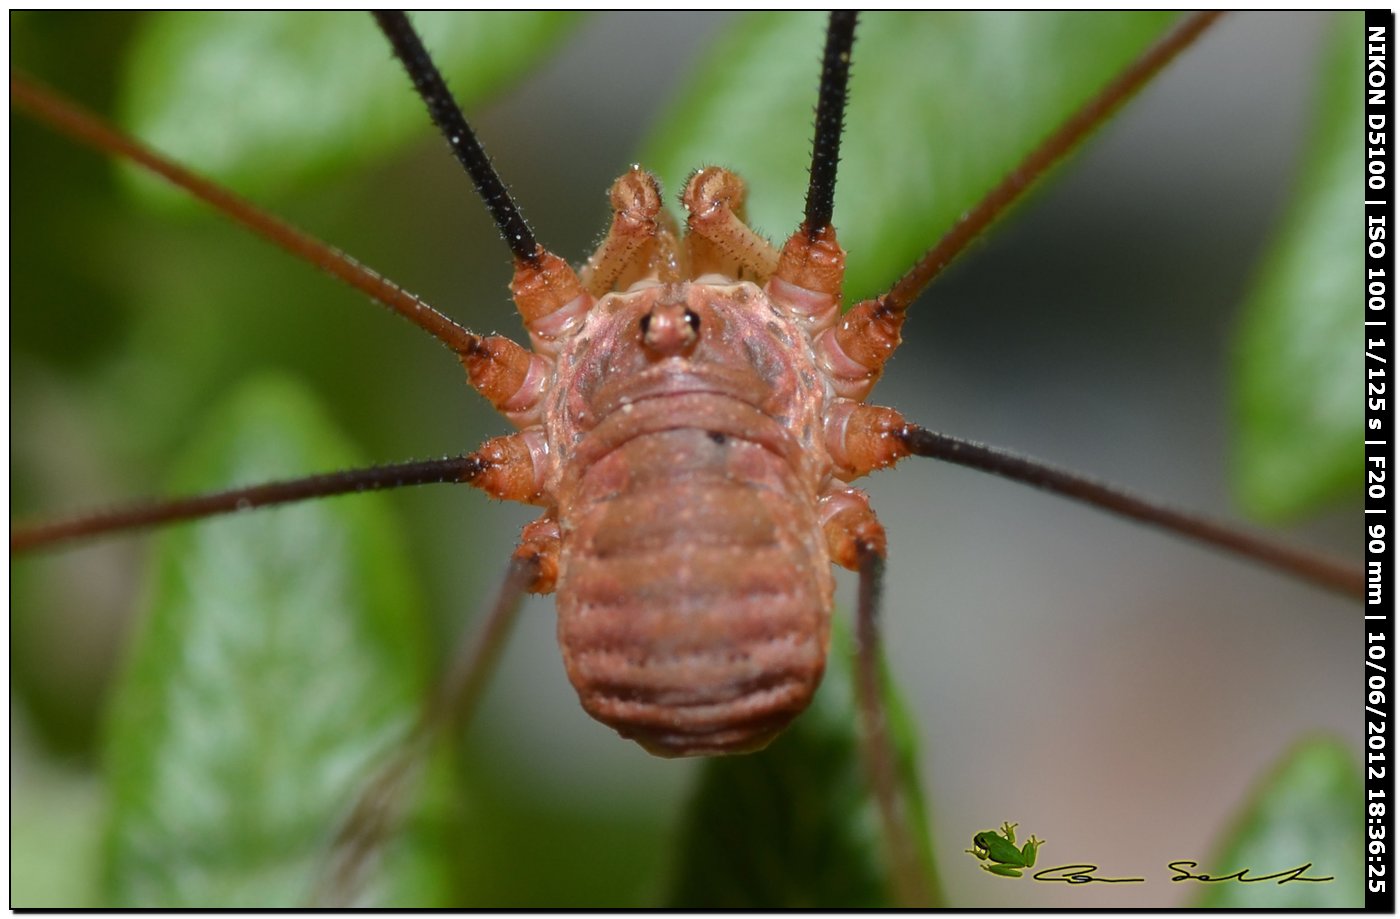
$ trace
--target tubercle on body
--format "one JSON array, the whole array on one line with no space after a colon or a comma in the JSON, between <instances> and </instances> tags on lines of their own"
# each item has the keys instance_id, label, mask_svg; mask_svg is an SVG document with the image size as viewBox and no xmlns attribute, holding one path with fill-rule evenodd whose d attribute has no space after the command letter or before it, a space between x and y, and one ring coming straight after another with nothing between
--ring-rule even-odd
<instances>
[{"instance_id":1,"label":"tubercle on body","mask_svg":"<svg viewBox=\"0 0 1400 919\"><path fill-rule=\"evenodd\" d=\"M900 317L871 300L839 315L844 256L831 226L799 229L779 252L742 222L743 183L736 175L713 167L695 173L681 197L691 217L683 237L669 222L654 177L634 167L612 186L613 226L580 275L542 248L533 261L518 260L511 289L533 343L533 353L492 339L462 359L472 383L521 430L488 441L479 452L484 470L471 481L497 497L543 506L545 513L526 528L516 553L539 563L534 592L558 592L559 638L569 676L587 712L660 756L705 755L759 750L808 705L822 676L828 647L833 588L831 562L854 570L866 554L885 554L885 535L864 494L846 483L904 457L898 412L862 402L898 342Z\"/></svg>"}]
</instances>

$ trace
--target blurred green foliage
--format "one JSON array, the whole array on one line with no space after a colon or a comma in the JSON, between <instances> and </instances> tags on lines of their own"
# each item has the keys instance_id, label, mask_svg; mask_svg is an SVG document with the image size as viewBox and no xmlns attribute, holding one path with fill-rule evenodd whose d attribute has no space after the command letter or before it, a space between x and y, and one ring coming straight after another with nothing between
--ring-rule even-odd
<instances>
[{"instance_id":1,"label":"blurred green foliage","mask_svg":"<svg viewBox=\"0 0 1400 919\"><path fill-rule=\"evenodd\" d=\"M1249 877L1260 878L1308 865L1297 877L1328 878L1332 880L1203 884L1192 905L1210 908L1252 908L1361 909L1365 902L1365 852L1361 826L1364 800L1360 766L1353 749L1331 737L1308 737L1281 757L1270 774L1260 778L1249 799L1222 835L1215 857L1190 871L1221 878L1247 869Z\"/></svg>"},{"instance_id":2,"label":"blurred green foliage","mask_svg":"<svg viewBox=\"0 0 1400 919\"><path fill-rule=\"evenodd\" d=\"M273 514L237 514L211 525L174 527L161 534L153 557L144 619L137 631L111 713L106 766L112 803L104 864L109 894L116 905L138 907L298 905L309 902L324 846L372 767L396 746L414 720L430 679L421 599L384 494L301 503ZM365 464L329 427L307 395L284 380L256 379L242 385L212 411L189 445L168 493L196 495L232 483L270 480L288 469L351 468Z\"/></svg>"},{"instance_id":3,"label":"blurred green foliage","mask_svg":"<svg viewBox=\"0 0 1400 919\"><path fill-rule=\"evenodd\" d=\"M1363 403L1358 395L1363 373L1363 275L1361 262L1362 206L1362 96L1356 85L1363 66L1363 47L1356 37L1364 29L1361 13L1337 14L1313 101L1311 143L1298 181L1297 194L1264 261L1242 319L1236 355L1235 485L1247 509L1270 520L1296 516L1357 494L1362 461Z\"/></svg>"},{"instance_id":4,"label":"blurred green foliage","mask_svg":"<svg viewBox=\"0 0 1400 919\"><path fill-rule=\"evenodd\" d=\"M121 120L137 136L181 162L190 163L256 199L383 157L423 133L423 111L402 103L412 90L406 76L391 67L370 66L387 56L383 38L362 13L287 13L274 16L174 12L149 19L136 36L122 81ZM573 26L577 14L537 12L437 12L415 14L414 21L460 105L468 110L534 67ZM145 187L182 206L192 205L190 198L148 178Z\"/></svg>"}]
</instances>

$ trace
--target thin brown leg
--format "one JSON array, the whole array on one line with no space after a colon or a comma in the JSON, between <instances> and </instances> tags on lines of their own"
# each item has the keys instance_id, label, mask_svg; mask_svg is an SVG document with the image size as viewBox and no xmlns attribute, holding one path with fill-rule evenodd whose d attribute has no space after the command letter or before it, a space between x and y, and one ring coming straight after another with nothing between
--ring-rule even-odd
<instances>
[{"instance_id":1,"label":"thin brown leg","mask_svg":"<svg viewBox=\"0 0 1400 919\"><path fill-rule=\"evenodd\" d=\"M867 546L860 551L857 617L856 688L862 723L862 744L865 763L880 812L883 834L891 865L897 903L903 907L931 907L939 899L935 881L927 874L908 820L908 804L900 790L898 755L889 732L881 685L881 658L878 616L884 564L883 552Z\"/></svg>"},{"instance_id":2,"label":"thin brown leg","mask_svg":"<svg viewBox=\"0 0 1400 919\"><path fill-rule=\"evenodd\" d=\"M262 238L343 281L410 321L458 353L471 347L477 337L429 305L338 250L314 238L125 135L99 117L15 70L11 72L11 104L85 146L117 156L158 176L198 198Z\"/></svg>"},{"instance_id":3,"label":"thin brown leg","mask_svg":"<svg viewBox=\"0 0 1400 919\"><path fill-rule=\"evenodd\" d=\"M1165 504L1028 457L932 431L907 423L895 409L837 399L826 417L826 446L842 479L850 480L891 465L910 455L924 456L980 470L1027 484L1252 560L1315 585L1359 598L1365 593L1364 573L1359 563L1296 547L1234 525L1177 509ZM850 568L839 554L833 541L833 560Z\"/></svg>"},{"instance_id":4,"label":"thin brown leg","mask_svg":"<svg viewBox=\"0 0 1400 919\"><path fill-rule=\"evenodd\" d=\"M530 424L538 414L540 385L553 370L548 361L499 336L482 337L462 327L427 303L340 251L320 241L128 137L93 114L21 74L11 72L11 104L86 146L126 159L190 193L260 237L350 285L425 330L454 351L467 371L470 384L517 425ZM556 285L567 287L567 277L555 267Z\"/></svg>"},{"instance_id":5,"label":"thin brown leg","mask_svg":"<svg viewBox=\"0 0 1400 919\"><path fill-rule=\"evenodd\" d=\"M533 503L541 491L540 472L545 446L542 431L537 427L491 439L471 455L341 471L174 499L144 501L122 507L45 522L11 527L11 554L35 551L90 538L317 498L434 483L468 483L499 499Z\"/></svg>"},{"instance_id":6,"label":"thin brown leg","mask_svg":"<svg viewBox=\"0 0 1400 919\"><path fill-rule=\"evenodd\" d=\"M928 876L907 819L908 803L902 798L897 755L889 731L883 702L878 610L887 538L863 491L834 483L821 498L820 510L831 559L837 564L859 573L856 639L855 683L861 722L862 757L878 808L898 906L927 908L938 898L935 881Z\"/></svg>"},{"instance_id":7,"label":"thin brown leg","mask_svg":"<svg viewBox=\"0 0 1400 919\"><path fill-rule=\"evenodd\" d=\"M120 507L40 523L11 525L10 550L14 555L93 538L316 498L428 484L471 482L486 471L486 461L478 454L347 470L181 498L143 501Z\"/></svg>"},{"instance_id":8,"label":"thin brown leg","mask_svg":"<svg viewBox=\"0 0 1400 919\"><path fill-rule=\"evenodd\" d=\"M1035 148L995 187L960 219L881 299L896 310L906 309L926 286L936 277L985 229L989 226L1061 159L1150 81L1164 67L1189 46L1222 15L1219 10L1194 13L1183 17L1175 27L1145 51L1093 97L1088 100Z\"/></svg>"},{"instance_id":9,"label":"thin brown leg","mask_svg":"<svg viewBox=\"0 0 1400 919\"><path fill-rule=\"evenodd\" d=\"M541 552L521 551L513 557L495 601L470 642L464 642L423 707L407 738L368 782L333 841L328 860L313 893L312 906L342 908L354 905L389 839L401 825L411 793L436 738L448 730L463 728L474 713L516 618L522 597L539 581L543 560Z\"/></svg>"},{"instance_id":10,"label":"thin brown leg","mask_svg":"<svg viewBox=\"0 0 1400 919\"><path fill-rule=\"evenodd\" d=\"M1223 549L1309 583L1359 599L1366 594L1365 574L1359 559L1340 559L1317 551L1296 547L1262 534L1255 533L1235 525L1177 509L1158 501L1144 498L1126 490L1007 451L928 430L909 423L892 429L887 418L881 422L902 450L989 473L1061 495L1108 512L1154 526L1204 545Z\"/></svg>"}]
</instances>

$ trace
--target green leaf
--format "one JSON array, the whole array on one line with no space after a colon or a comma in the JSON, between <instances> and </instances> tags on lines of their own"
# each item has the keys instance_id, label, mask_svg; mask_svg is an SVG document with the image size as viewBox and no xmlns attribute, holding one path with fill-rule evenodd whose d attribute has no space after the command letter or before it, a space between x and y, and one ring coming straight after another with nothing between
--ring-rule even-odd
<instances>
[{"instance_id":1,"label":"green leaf","mask_svg":"<svg viewBox=\"0 0 1400 919\"><path fill-rule=\"evenodd\" d=\"M160 536L149 585L149 607L113 705L108 751L112 806L104 856L110 897L119 905L147 907L306 906L332 834L379 759L400 740L416 715L427 678L427 656L417 589L382 496L358 495L310 502L173 528ZM305 394L286 382L268 377L246 385L209 415L208 427L193 440L171 491L189 493L355 465L359 462Z\"/></svg>"},{"instance_id":2,"label":"green leaf","mask_svg":"<svg viewBox=\"0 0 1400 919\"><path fill-rule=\"evenodd\" d=\"M836 620L826 675L810 709L766 749L753 755L707 759L682 827L675 854L676 866L668 899L670 907L685 909L874 908L893 904L891 871L886 861L878 807L870 791L859 747L860 726L851 673L852 642L841 620ZM889 680L884 680L885 703L897 752L906 817L930 885L937 887L918 775L915 734Z\"/></svg>"},{"instance_id":3,"label":"green leaf","mask_svg":"<svg viewBox=\"0 0 1400 919\"><path fill-rule=\"evenodd\" d=\"M314 177L366 161L432 129L423 107L402 104L411 86L370 16L363 13L216 13L168 12L151 16L129 54L123 94L124 124L148 144L255 198ZM554 12L415 13L414 22L461 105L467 109L527 72L563 36L576 17ZM155 192L159 184L149 180L142 185L172 202L187 198L177 192Z\"/></svg>"},{"instance_id":4,"label":"green leaf","mask_svg":"<svg viewBox=\"0 0 1400 919\"><path fill-rule=\"evenodd\" d=\"M11 884L9 906L13 909L94 909L102 907L97 891L98 826L103 803L100 786L91 773L51 762L41 763L12 729L10 823L12 841L10 868Z\"/></svg>"},{"instance_id":5,"label":"green leaf","mask_svg":"<svg viewBox=\"0 0 1400 919\"><path fill-rule=\"evenodd\" d=\"M851 300L882 292L1041 140L1167 28L1173 13L1074 13L886 13L862 15L853 55L848 121L843 140L834 223L849 254L846 293ZM716 164L736 170L748 184L750 222L780 242L801 222L813 126L812 114L825 16L764 13L743 17L715 48L649 141L642 162L659 174L667 188L678 193L688 175L701 165Z\"/></svg>"},{"instance_id":6,"label":"green leaf","mask_svg":"<svg viewBox=\"0 0 1400 919\"><path fill-rule=\"evenodd\" d=\"M1359 13L1339 15L1318 86L1311 143L1290 211L1264 261L1241 324L1235 359L1235 434L1234 483L1241 501L1252 514L1275 519L1295 516L1340 497L1355 495L1362 462L1363 418L1359 390L1363 376L1362 158L1362 19Z\"/></svg>"},{"instance_id":7,"label":"green leaf","mask_svg":"<svg viewBox=\"0 0 1400 919\"><path fill-rule=\"evenodd\" d=\"M1283 758L1272 774L1262 781L1220 846L1220 854L1209 862L1205 870L1214 878L1248 869L1250 876L1260 877L1312 863L1303 876L1335 878L1325 882L1291 881L1281 884L1274 880L1251 883L1224 881L1204 886L1194 905L1212 908L1265 908L1358 909L1364 905L1363 792L1360 772L1352 746L1330 738L1313 738L1302 742Z\"/></svg>"}]
</instances>

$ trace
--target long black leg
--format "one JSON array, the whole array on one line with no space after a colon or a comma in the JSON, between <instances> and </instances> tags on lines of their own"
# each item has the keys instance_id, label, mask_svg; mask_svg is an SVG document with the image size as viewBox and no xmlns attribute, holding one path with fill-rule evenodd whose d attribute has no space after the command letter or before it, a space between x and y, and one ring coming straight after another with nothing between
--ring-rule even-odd
<instances>
[{"instance_id":1,"label":"long black leg","mask_svg":"<svg viewBox=\"0 0 1400 919\"><path fill-rule=\"evenodd\" d=\"M385 845L400 825L417 778L437 737L463 729L477 708L484 689L500 657L525 594L540 574L538 556L517 556L512 558L503 582L488 613L468 641L462 641L403 744L381 766L363 790L337 834L313 899L316 907L349 907L360 895Z\"/></svg>"},{"instance_id":2,"label":"long black leg","mask_svg":"<svg viewBox=\"0 0 1400 919\"><path fill-rule=\"evenodd\" d=\"M844 114L848 96L848 80L857 16L856 11L833 11L830 16L819 91L810 175L803 226L810 239L815 240L831 222Z\"/></svg>"},{"instance_id":3,"label":"long black leg","mask_svg":"<svg viewBox=\"0 0 1400 919\"><path fill-rule=\"evenodd\" d=\"M890 732L881 689L881 643L878 619L884 567L884 557L869 546L860 547L859 580L856 629L856 688L862 723L862 745L866 767L879 808L884 838L891 862L897 902L902 907L935 907L941 900L935 879L928 876L907 818L908 804L902 798L898 756Z\"/></svg>"},{"instance_id":4,"label":"long black leg","mask_svg":"<svg viewBox=\"0 0 1400 919\"><path fill-rule=\"evenodd\" d=\"M96 536L316 498L426 484L470 482L486 468L485 460L475 454L348 470L163 501L150 501L67 519L11 528L10 549L12 554L41 549Z\"/></svg>"},{"instance_id":5,"label":"long black leg","mask_svg":"<svg viewBox=\"0 0 1400 919\"><path fill-rule=\"evenodd\" d=\"M517 263L539 264L539 245L447 87L445 82L406 15L402 12L378 11L374 15L428 109L430 116L448 142L454 154L471 178Z\"/></svg>"}]
</instances>

